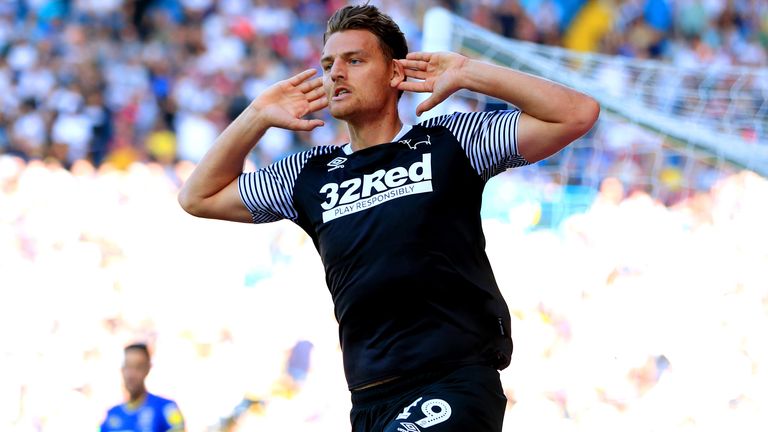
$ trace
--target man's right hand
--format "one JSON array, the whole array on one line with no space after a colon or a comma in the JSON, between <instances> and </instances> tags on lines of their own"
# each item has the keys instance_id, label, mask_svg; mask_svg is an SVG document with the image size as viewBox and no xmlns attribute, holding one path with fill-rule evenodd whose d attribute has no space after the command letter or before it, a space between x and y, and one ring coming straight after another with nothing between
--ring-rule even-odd
<instances>
[{"instance_id":1,"label":"man's right hand","mask_svg":"<svg viewBox=\"0 0 768 432\"><path fill-rule=\"evenodd\" d=\"M302 119L306 115L320 110L328 106L328 99L323 89L322 77L309 80L316 73L316 69L308 69L290 78L276 83L269 87L251 103L251 107L256 110L260 118L270 127L277 127L297 131L309 131L319 126L324 126L324 121L317 119Z\"/></svg>"},{"instance_id":2,"label":"man's right hand","mask_svg":"<svg viewBox=\"0 0 768 432\"><path fill-rule=\"evenodd\" d=\"M237 180L243 169L244 162L249 152L262 137L268 128L277 127L297 131L309 131L324 124L320 119L302 119L306 115L322 109L328 105L328 99L322 88L322 78L310 79L316 73L313 68L270 86L260 95L221 133L207 153L184 184L179 194L179 202L184 210L193 215L200 217L245 222L251 222L251 213L243 204L239 195Z\"/></svg>"}]
</instances>

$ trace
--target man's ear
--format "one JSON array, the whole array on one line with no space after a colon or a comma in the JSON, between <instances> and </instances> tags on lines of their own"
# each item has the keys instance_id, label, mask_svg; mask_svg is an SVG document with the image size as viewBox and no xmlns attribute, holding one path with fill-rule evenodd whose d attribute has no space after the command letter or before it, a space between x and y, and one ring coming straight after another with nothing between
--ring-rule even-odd
<instances>
[{"instance_id":1,"label":"man's ear","mask_svg":"<svg viewBox=\"0 0 768 432\"><path fill-rule=\"evenodd\" d=\"M395 88L399 87L397 86L406 79L404 68L400 61L394 58L392 61L393 64L392 75L390 82L391 87Z\"/></svg>"}]
</instances>

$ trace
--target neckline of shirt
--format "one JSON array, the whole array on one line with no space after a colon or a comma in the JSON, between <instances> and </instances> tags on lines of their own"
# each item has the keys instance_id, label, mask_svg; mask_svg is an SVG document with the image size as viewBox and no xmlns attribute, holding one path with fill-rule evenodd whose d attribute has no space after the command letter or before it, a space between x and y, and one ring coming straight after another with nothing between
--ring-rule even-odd
<instances>
[{"instance_id":1,"label":"neckline of shirt","mask_svg":"<svg viewBox=\"0 0 768 432\"><path fill-rule=\"evenodd\" d=\"M395 142L399 140L407 133L411 126L404 123L400 131L396 135L390 142ZM345 155L350 155L354 152L351 146L351 142L342 146L342 149Z\"/></svg>"}]
</instances>

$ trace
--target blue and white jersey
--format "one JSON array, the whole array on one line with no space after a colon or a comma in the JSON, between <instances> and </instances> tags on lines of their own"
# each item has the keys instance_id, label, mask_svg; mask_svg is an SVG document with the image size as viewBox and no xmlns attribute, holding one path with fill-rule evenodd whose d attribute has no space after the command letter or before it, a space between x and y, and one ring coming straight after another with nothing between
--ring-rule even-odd
<instances>
[{"instance_id":1,"label":"blue and white jersey","mask_svg":"<svg viewBox=\"0 0 768 432\"><path fill-rule=\"evenodd\" d=\"M509 310L497 286L486 253L480 215L483 187L491 177L510 168L529 164L518 152L516 138L519 110L451 114L437 117L405 129L392 141L351 153L347 146L321 146L288 157L269 166L238 177L240 195L256 223L289 219L303 228L312 239L324 264L327 284L333 298L348 385L353 388L387 378L466 364L490 364L500 369L508 366L512 349Z\"/></svg>"},{"instance_id":2,"label":"blue and white jersey","mask_svg":"<svg viewBox=\"0 0 768 432\"><path fill-rule=\"evenodd\" d=\"M100 432L151 432L184 431L184 420L176 402L148 393L143 401L136 406L126 403L115 406L108 411L105 419L100 428Z\"/></svg>"}]
</instances>

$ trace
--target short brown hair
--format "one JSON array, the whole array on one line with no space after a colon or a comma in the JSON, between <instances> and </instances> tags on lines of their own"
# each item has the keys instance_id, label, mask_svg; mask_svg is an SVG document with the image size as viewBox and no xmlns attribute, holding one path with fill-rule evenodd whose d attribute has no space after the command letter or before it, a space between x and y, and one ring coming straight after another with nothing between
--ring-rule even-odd
<instances>
[{"instance_id":1,"label":"short brown hair","mask_svg":"<svg viewBox=\"0 0 768 432\"><path fill-rule=\"evenodd\" d=\"M398 25L393 21L391 17L381 12L373 5L364 4L356 6L352 5L346 6L336 11L328 21L326 31L323 36L323 44L334 33L347 30L366 30L377 36L382 51L387 59L402 59L406 57L408 50L406 39Z\"/></svg>"},{"instance_id":2,"label":"short brown hair","mask_svg":"<svg viewBox=\"0 0 768 432\"><path fill-rule=\"evenodd\" d=\"M142 353L146 356L147 360L150 360L151 358L148 346L144 343L132 343L134 344L127 345L124 349L124 353L128 353L130 351L138 351Z\"/></svg>"}]
</instances>

